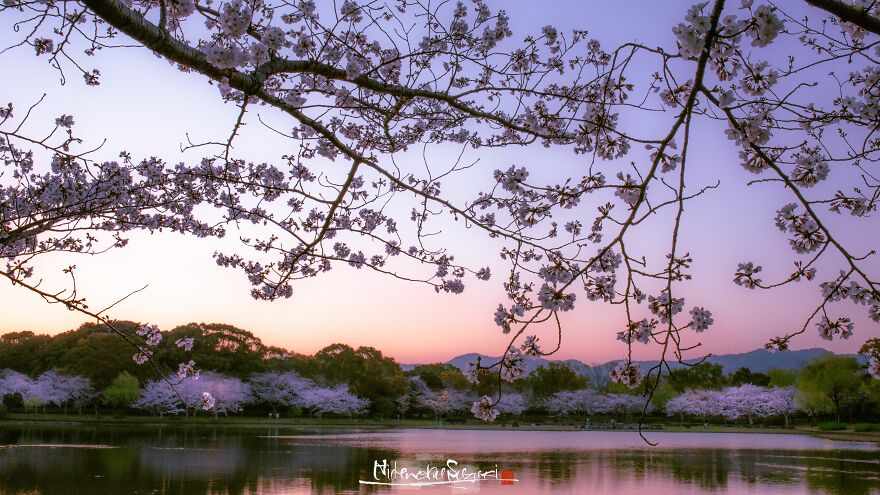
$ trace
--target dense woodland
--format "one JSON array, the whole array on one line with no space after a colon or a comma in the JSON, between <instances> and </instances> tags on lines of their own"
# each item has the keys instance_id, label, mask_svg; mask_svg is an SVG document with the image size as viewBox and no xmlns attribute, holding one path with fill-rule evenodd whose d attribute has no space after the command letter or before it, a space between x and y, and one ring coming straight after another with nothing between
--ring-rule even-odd
<instances>
[{"instance_id":1,"label":"dense woodland","mask_svg":"<svg viewBox=\"0 0 880 495\"><path fill-rule=\"evenodd\" d=\"M341 416L383 418L427 418L450 421L463 420L479 397L503 391L497 410L503 419L550 418L571 420L595 417L599 420L634 421L644 412L657 421L696 422L790 425L793 420L814 423L825 420L871 422L880 420L880 386L854 358L829 355L813 362L800 371L776 369L764 374L744 368L727 375L719 365L707 363L671 371L658 383L646 378L635 390L608 380L584 377L563 363L554 362L510 383L488 380L472 383L462 371L449 364L418 365L406 372L391 358L374 348L332 344L309 356L266 345L250 332L227 325L190 323L164 333L150 362L138 365L132 358L131 346L94 323L53 336L18 331L0 335L0 390L5 411L70 411L123 414L148 412L162 416L200 414L202 394L209 391L216 402L213 415ZM178 378L180 363L194 362L199 377ZM120 322L114 327L133 336L140 326L131 322ZM191 336L194 344L188 352L173 343ZM649 403L643 398L648 390L654 390Z\"/></svg>"}]
</instances>

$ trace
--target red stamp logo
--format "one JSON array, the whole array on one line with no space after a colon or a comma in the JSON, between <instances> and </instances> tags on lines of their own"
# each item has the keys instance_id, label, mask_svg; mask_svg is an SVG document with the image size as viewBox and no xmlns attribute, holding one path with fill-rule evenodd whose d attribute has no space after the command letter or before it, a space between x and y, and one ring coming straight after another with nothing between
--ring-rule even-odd
<instances>
[{"instance_id":1,"label":"red stamp logo","mask_svg":"<svg viewBox=\"0 0 880 495\"><path fill-rule=\"evenodd\" d=\"M510 470L501 470L500 473L501 485L514 485L516 480L515 478L514 471Z\"/></svg>"}]
</instances>

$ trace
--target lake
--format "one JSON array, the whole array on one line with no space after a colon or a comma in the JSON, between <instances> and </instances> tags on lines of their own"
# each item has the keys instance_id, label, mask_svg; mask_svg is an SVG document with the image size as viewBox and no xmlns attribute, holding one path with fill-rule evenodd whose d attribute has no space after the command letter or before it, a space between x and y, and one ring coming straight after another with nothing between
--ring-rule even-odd
<instances>
[{"instance_id":1,"label":"lake","mask_svg":"<svg viewBox=\"0 0 880 495\"><path fill-rule=\"evenodd\" d=\"M566 494L573 493L626 495L683 494L880 494L880 443L832 441L803 435L651 432L648 437L660 445L649 447L634 432L582 431L458 430L212 426L156 426L0 424L0 494L208 494L395 493ZM418 487L360 483L431 483L447 467L445 479L459 482Z\"/></svg>"}]
</instances>

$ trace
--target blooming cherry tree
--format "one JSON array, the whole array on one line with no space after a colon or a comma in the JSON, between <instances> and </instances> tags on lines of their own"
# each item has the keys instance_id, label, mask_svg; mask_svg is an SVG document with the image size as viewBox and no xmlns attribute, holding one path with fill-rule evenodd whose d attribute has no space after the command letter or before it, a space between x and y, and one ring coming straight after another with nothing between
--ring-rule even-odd
<instances>
[{"instance_id":1,"label":"blooming cherry tree","mask_svg":"<svg viewBox=\"0 0 880 495\"><path fill-rule=\"evenodd\" d=\"M520 416L525 412L528 406L529 402L528 398L524 394L520 393L508 392L503 395L496 406L499 413L504 414L508 414L514 416Z\"/></svg>"},{"instance_id":2,"label":"blooming cherry tree","mask_svg":"<svg viewBox=\"0 0 880 495\"><path fill-rule=\"evenodd\" d=\"M726 388L717 394L719 411L721 415L730 420L736 420L746 416L749 425L753 425L753 418L757 416L766 416L771 412L769 408L769 398L766 394L766 388L749 384L745 384L738 387L732 387Z\"/></svg>"},{"instance_id":3,"label":"blooming cherry tree","mask_svg":"<svg viewBox=\"0 0 880 495\"><path fill-rule=\"evenodd\" d=\"M29 394L33 386L33 381L26 375L10 369L0 370L0 400L4 395L11 394L21 394L22 399L26 398Z\"/></svg>"},{"instance_id":4,"label":"blooming cherry tree","mask_svg":"<svg viewBox=\"0 0 880 495\"><path fill-rule=\"evenodd\" d=\"M669 400L665 405L665 409L668 415L679 415L683 419L685 415L701 417L704 421L711 416L720 416L730 420L737 420L745 417L751 426L755 417L783 416L788 425L790 416L800 409L795 400L795 391L793 387L762 387L749 384L745 384L737 387L728 387L721 390L713 390L687 391Z\"/></svg>"},{"instance_id":5,"label":"blooming cherry tree","mask_svg":"<svg viewBox=\"0 0 880 495\"><path fill-rule=\"evenodd\" d=\"M280 373L269 372L250 377L249 382L253 397L256 402L263 402L271 406L273 413L276 413L279 407L292 407L304 405L305 400L303 396L307 390L315 386L313 382L294 372Z\"/></svg>"},{"instance_id":6,"label":"blooming cherry tree","mask_svg":"<svg viewBox=\"0 0 880 495\"><path fill-rule=\"evenodd\" d=\"M590 415L603 410L602 398L596 392L586 389L572 391L564 391L556 393L545 399L543 403L544 407L552 414L566 415L571 414L583 414Z\"/></svg>"},{"instance_id":7,"label":"blooming cherry tree","mask_svg":"<svg viewBox=\"0 0 880 495\"><path fill-rule=\"evenodd\" d=\"M171 408L168 401L173 401L173 396L162 394L170 394L175 392L186 411L193 410L212 410L215 416L240 411L243 405L251 401L252 397L249 384L238 379L211 372L204 372L199 374L198 378L191 377L177 383L173 389L169 387L169 392L157 393L158 404L154 407L168 408L169 412ZM168 380L176 379L171 376ZM161 386L159 383L154 386Z\"/></svg>"},{"instance_id":8,"label":"blooming cherry tree","mask_svg":"<svg viewBox=\"0 0 880 495\"><path fill-rule=\"evenodd\" d=\"M599 410L604 413L611 414L618 416L625 416L640 415L644 412L652 412L653 406L650 402L646 403L644 397L639 395L621 394L608 394L601 397L601 401L599 405Z\"/></svg>"},{"instance_id":9,"label":"blooming cherry tree","mask_svg":"<svg viewBox=\"0 0 880 495\"><path fill-rule=\"evenodd\" d=\"M148 410L157 413L161 416L168 414L172 414L176 415L184 411L182 406L184 405L178 392L181 388L176 389L170 386L163 380L155 380L147 383L141 391L140 397L133 402L131 407Z\"/></svg>"},{"instance_id":10,"label":"blooming cherry tree","mask_svg":"<svg viewBox=\"0 0 880 495\"><path fill-rule=\"evenodd\" d=\"M700 417L704 422L708 416L721 415L721 410L718 392L710 390L703 390L693 391L689 390L670 400L665 404L665 408L668 415L680 415L678 416L690 415Z\"/></svg>"},{"instance_id":11,"label":"blooming cherry tree","mask_svg":"<svg viewBox=\"0 0 880 495\"><path fill-rule=\"evenodd\" d=\"M333 387L313 387L304 391L302 394L303 405L313 411L319 418L328 413L333 414L352 416L362 414L368 410L370 401L350 393L346 384Z\"/></svg>"}]
</instances>

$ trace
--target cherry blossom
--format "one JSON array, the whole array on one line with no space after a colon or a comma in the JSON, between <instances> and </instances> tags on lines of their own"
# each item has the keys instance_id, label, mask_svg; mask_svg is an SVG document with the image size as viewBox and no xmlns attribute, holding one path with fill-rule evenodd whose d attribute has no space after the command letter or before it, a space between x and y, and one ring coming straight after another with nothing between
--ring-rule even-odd
<instances>
[{"instance_id":1,"label":"cherry blossom","mask_svg":"<svg viewBox=\"0 0 880 495\"><path fill-rule=\"evenodd\" d=\"M303 391L301 395L304 407L312 409L316 415L320 417L327 413L352 416L362 414L368 410L370 404L369 400L362 398L350 393L346 384L333 387L314 387Z\"/></svg>"},{"instance_id":2,"label":"cherry blossom","mask_svg":"<svg viewBox=\"0 0 880 495\"><path fill-rule=\"evenodd\" d=\"M489 422L495 421L500 412L492 405L493 401L491 397L485 395L479 400L474 402L472 406L471 411L476 418Z\"/></svg>"},{"instance_id":3,"label":"cherry blossom","mask_svg":"<svg viewBox=\"0 0 880 495\"><path fill-rule=\"evenodd\" d=\"M617 366L608 373L613 382L623 384L631 388L637 387L643 378L643 375L638 365L634 363L626 361L622 361L617 364Z\"/></svg>"},{"instance_id":4,"label":"cherry blossom","mask_svg":"<svg viewBox=\"0 0 880 495\"><path fill-rule=\"evenodd\" d=\"M201 408L206 411L210 410L214 410L216 404L216 400L211 393L207 392L203 392L202 395Z\"/></svg>"}]
</instances>

